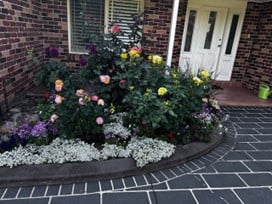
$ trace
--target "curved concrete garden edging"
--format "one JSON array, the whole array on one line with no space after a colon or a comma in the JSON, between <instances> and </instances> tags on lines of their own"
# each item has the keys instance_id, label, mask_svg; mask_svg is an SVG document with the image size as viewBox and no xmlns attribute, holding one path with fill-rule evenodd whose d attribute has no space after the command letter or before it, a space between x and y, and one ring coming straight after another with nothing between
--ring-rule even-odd
<instances>
[{"instance_id":1,"label":"curved concrete garden edging","mask_svg":"<svg viewBox=\"0 0 272 204\"><path fill-rule=\"evenodd\" d=\"M135 162L132 158L121 158L102 161L95 161L80 163L51 164L33 165L25 165L12 168L4 167L0 167L0 186L30 185L50 184L79 182L85 180L97 180L118 178L123 177L142 174L159 170L174 166L178 164L181 164L199 157L206 154L212 150L221 142L223 135L219 134L213 134L211 142L207 143L199 142L195 142L185 145L177 145L176 150L174 155L167 159L162 160L156 163L149 164L141 168L136 167Z\"/></svg>"}]
</instances>

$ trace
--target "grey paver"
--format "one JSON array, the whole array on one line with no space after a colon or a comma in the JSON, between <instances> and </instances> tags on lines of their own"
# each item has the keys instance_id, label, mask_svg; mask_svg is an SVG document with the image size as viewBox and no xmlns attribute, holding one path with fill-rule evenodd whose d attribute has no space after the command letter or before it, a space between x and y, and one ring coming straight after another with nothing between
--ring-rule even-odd
<instances>
[{"instance_id":1,"label":"grey paver","mask_svg":"<svg viewBox=\"0 0 272 204\"><path fill-rule=\"evenodd\" d=\"M98 192L99 190L99 185L97 181L89 181L91 182L87 182L87 193Z\"/></svg>"},{"instance_id":2,"label":"grey paver","mask_svg":"<svg viewBox=\"0 0 272 204\"><path fill-rule=\"evenodd\" d=\"M233 174L222 174L206 175L204 174L203 176L207 182L209 186L214 187L244 187L246 186L243 182L237 175Z\"/></svg>"},{"instance_id":3,"label":"grey paver","mask_svg":"<svg viewBox=\"0 0 272 204\"><path fill-rule=\"evenodd\" d=\"M245 151L246 150L255 150L252 146L246 143L237 143L235 146L234 150L241 150Z\"/></svg>"},{"instance_id":4,"label":"grey paver","mask_svg":"<svg viewBox=\"0 0 272 204\"><path fill-rule=\"evenodd\" d=\"M203 188L207 187L207 186L201 177L197 175L186 175L172 180L168 182L170 189L176 189L193 188Z\"/></svg>"},{"instance_id":5,"label":"grey paver","mask_svg":"<svg viewBox=\"0 0 272 204\"><path fill-rule=\"evenodd\" d=\"M272 128L267 128L263 129L256 129L257 131L263 134L272 134Z\"/></svg>"},{"instance_id":6,"label":"grey paver","mask_svg":"<svg viewBox=\"0 0 272 204\"><path fill-rule=\"evenodd\" d=\"M67 185L62 185L60 194L63 195L67 195L72 194L73 186L72 184L65 184Z\"/></svg>"},{"instance_id":7,"label":"grey paver","mask_svg":"<svg viewBox=\"0 0 272 204\"><path fill-rule=\"evenodd\" d=\"M138 186L143 185L147 184L146 183L146 182L143 176L141 175L139 176L134 176L136 183Z\"/></svg>"},{"instance_id":8,"label":"grey paver","mask_svg":"<svg viewBox=\"0 0 272 204\"><path fill-rule=\"evenodd\" d=\"M21 188L19 195L18 193L18 198L25 198L30 197L31 193L32 193L33 187L25 187Z\"/></svg>"},{"instance_id":9,"label":"grey paver","mask_svg":"<svg viewBox=\"0 0 272 204\"><path fill-rule=\"evenodd\" d=\"M74 192L72 193L77 194L81 194L85 192L85 183L78 183L76 184L75 184L74 188Z\"/></svg>"},{"instance_id":10,"label":"grey paver","mask_svg":"<svg viewBox=\"0 0 272 204\"><path fill-rule=\"evenodd\" d=\"M47 187L49 188L48 189L46 194L47 196L58 195L60 186L58 185L51 185Z\"/></svg>"},{"instance_id":11,"label":"grey paver","mask_svg":"<svg viewBox=\"0 0 272 204\"><path fill-rule=\"evenodd\" d=\"M264 143L251 143L252 147L253 146L258 150L272 150L272 142L266 142Z\"/></svg>"},{"instance_id":12,"label":"grey paver","mask_svg":"<svg viewBox=\"0 0 272 204\"><path fill-rule=\"evenodd\" d=\"M270 151L255 151L251 152L248 152L248 154L252 156L255 160L272 160L272 152Z\"/></svg>"},{"instance_id":13,"label":"grey paver","mask_svg":"<svg viewBox=\"0 0 272 204\"><path fill-rule=\"evenodd\" d=\"M249 172L249 170L244 166L246 165L242 165L244 164L240 162L218 162L214 164L214 168L219 172Z\"/></svg>"},{"instance_id":14,"label":"grey paver","mask_svg":"<svg viewBox=\"0 0 272 204\"><path fill-rule=\"evenodd\" d=\"M45 195L46 187L47 186L35 186L35 188L33 192L32 197L36 197L43 196Z\"/></svg>"},{"instance_id":15,"label":"grey paver","mask_svg":"<svg viewBox=\"0 0 272 204\"><path fill-rule=\"evenodd\" d=\"M272 202L272 191L268 188L255 188L253 189L235 189L235 191L242 201L246 204L271 204Z\"/></svg>"},{"instance_id":16,"label":"grey paver","mask_svg":"<svg viewBox=\"0 0 272 204\"><path fill-rule=\"evenodd\" d=\"M114 189L119 189L124 188L124 186L122 180L123 179L113 179L112 181Z\"/></svg>"},{"instance_id":17,"label":"grey paver","mask_svg":"<svg viewBox=\"0 0 272 204\"><path fill-rule=\"evenodd\" d=\"M49 200L49 198L37 198L33 199L25 199L9 200L0 200L0 204L48 204Z\"/></svg>"},{"instance_id":18,"label":"grey paver","mask_svg":"<svg viewBox=\"0 0 272 204\"><path fill-rule=\"evenodd\" d=\"M124 177L125 186L128 187L134 187L136 185L132 177L126 177L125 179Z\"/></svg>"},{"instance_id":19,"label":"grey paver","mask_svg":"<svg viewBox=\"0 0 272 204\"><path fill-rule=\"evenodd\" d=\"M148 196L147 193L132 193L128 192L126 193L107 193L103 194L103 204L140 204L149 204Z\"/></svg>"},{"instance_id":20,"label":"grey paver","mask_svg":"<svg viewBox=\"0 0 272 204\"><path fill-rule=\"evenodd\" d=\"M90 195L74 196L57 197L53 197L51 201L51 204L89 204L87 203L99 204L100 202L100 195L98 194L94 194Z\"/></svg>"},{"instance_id":21,"label":"grey paver","mask_svg":"<svg viewBox=\"0 0 272 204\"><path fill-rule=\"evenodd\" d=\"M267 171L272 172L272 161L246 161L243 163L253 171L257 172L262 171Z\"/></svg>"},{"instance_id":22,"label":"grey paver","mask_svg":"<svg viewBox=\"0 0 272 204\"><path fill-rule=\"evenodd\" d=\"M104 191L108 190L112 190L112 188L110 180L102 180L104 181L100 181L101 185L101 189Z\"/></svg>"},{"instance_id":23,"label":"grey paver","mask_svg":"<svg viewBox=\"0 0 272 204\"><path fill-rule=\"evenodd\" d=\"M182 203L187 204L196 204L196 202L193 197L190 191L170 191L166 192L154 192L150 193L151 202L155 204L180 204Z\"/></svg>"},{"instance_id":24,"label":"grey paver","mask_svg":"<svg viewBox=\"0 0 272 204\"><path fill-rule=\"evenodd\" d=\"M252 160L251 157L244 152L240 151L231 151L227 153L226 156L223 157L224 160L230 160L228 161L237 160Z\"/></svg>"},{"instance_id":25,"label":"grey paver","mask_svg":"<svg viewBox=\"0 0 272 204\"><path fill-rule=\"evenodd\" d=\"M256 138L250 135L237 135L237 138L238 142L254 142L258 141Z\"/></svg>"},{"instance_id":26,"label":"grey paver","mask_svg":"<svg viewBox=\"0 0 272 204\"><path fill-rule=\"evenodd\" d=\"M265 142L270 141L272 141L272 135L251 135L259 141Z\"/></svg>"},{"instance_id":27,"label":"grey paver","mask_svg":"<svg viewBox=\"0 0 272 204\"><path fill-rule=\"evenodd\" d=\"M240 201L235 195L232 191L228 190L212 190L214 191L206 190L194 190L193 193L195 196L199 204L210 204L208 203L215 204L224 204L228 203L233 204L238 204L242 203Z\"/></svg>"},{"instance_id":28,"label":"grey paver","mask_svg":"<svg viewBox=\"0 0 272 204\"><path fill-rule=\"evenodd\" d=\"M268 173L260 173L256 174L250 173L252 174L239 174L242 179L250 186L272 186L272 175Z\"/></svg>"}]
</instances>

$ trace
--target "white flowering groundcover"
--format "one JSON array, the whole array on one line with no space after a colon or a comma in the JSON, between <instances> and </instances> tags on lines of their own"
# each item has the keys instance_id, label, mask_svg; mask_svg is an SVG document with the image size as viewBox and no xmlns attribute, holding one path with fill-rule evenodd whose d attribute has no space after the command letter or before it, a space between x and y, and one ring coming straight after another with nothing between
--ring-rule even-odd
<instances>
[{"instance_id":1,"label":"white flowering groundcover","mask_svg":"<svg viewBox=\"0 0 272 204\"><path fill-rule=\"evenodd\" d=\"M7 151L1 154L0 155L0 166L7 166L11 168L17 166L26 164L27 165L49 163L61 164L69 162L84 162L96 160L105 160L111 158L123 158L132 157L136 162L137 167L142 167L148 164L148 163L157 162L164 158L169 158L175 151L175 146L166 142L149 138L132 138L126 147L119 146L111 144L105 144L103 149L99 150L92 145L91 145L79 140L66 140L57 138L48 145L38 146L30 144L24 147L20 146L11 151Z\"/></svg>"}]
</instances>

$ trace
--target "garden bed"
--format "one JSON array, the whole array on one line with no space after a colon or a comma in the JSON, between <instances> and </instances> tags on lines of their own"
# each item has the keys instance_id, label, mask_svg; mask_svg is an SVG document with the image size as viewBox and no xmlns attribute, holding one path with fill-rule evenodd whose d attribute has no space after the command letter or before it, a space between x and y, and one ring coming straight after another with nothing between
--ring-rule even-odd
<instances>
[{"instance_id":1,"label":"garden bed","mask_svg":"<svg viewBox=\"0 0 272 204\"><path fill-rule=\"evenodd\" d=\"M0 167L0 186L33 185L63 183L69 183L89 180L110 179L142 174L163 169L187 162L206 154L216 147L220 142L223 136L222 134L213 134L211 142L207 143L201 142L195 142L185 145L177 145L176 150L174 155L167 159L162 160L156 163L149 164L139 169L132 158L128 158L112 159L104 161L95 161L79 163L79 162L72 163L58 164L25 165L12 168L4 167Z\"/></svg>"}]
</instances>

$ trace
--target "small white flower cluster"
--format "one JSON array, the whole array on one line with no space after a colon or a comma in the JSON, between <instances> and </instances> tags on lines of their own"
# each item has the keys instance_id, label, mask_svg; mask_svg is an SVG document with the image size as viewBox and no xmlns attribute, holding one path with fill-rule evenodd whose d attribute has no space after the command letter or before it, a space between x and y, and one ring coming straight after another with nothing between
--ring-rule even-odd
<instances>
[{"instance_id":1,"label":"small white flower cluster","mask_svg":"<svg viewBox=\"0 0 272 204\"><path fill-rule=\"evenodd\" d=\"M36 164L51 163L55 163L60 164L70 162L83 162L95 160L104 160L109 158L122 157L131 157L135 159L137 167L142 167L147 164L152 162L156 162L164 158L170 157L175 151L175 146L166 142L148 138L138 139L134 138L129 142L127 147L124 147L115 145L105 144L103 149L99 151L97 148L82 141L78 140L65 140L57 138L48 145L40 146L29 144L25 147L20 146L11 151L7 151L1 154L0 155L0 166L7 166L11 168L17 166L25 164L29 165Z\"/></svg>"},{"instance_id":2,"label":"small white flower cluster","mask_svg":"<svg viewBox=\"0 0 272 204\"><path fill-rule=\"evenodd\" d=\"M175 153L175 146L166 142L159 140L148 138L133 138L126 148L131 151L131 155L136 161L137 168L138 167L142 167L148 164L149 163L154 163L159 161L165 158L168 158Z\"/></svg>"},{"instance_id":3,"label":"small white flower cluster","mask_svg":"<svg viewBox=\"0 0 272 204\"><path fill-rule=\"evenodd\" d=\"M126 127L123 124L123 117L127 115L127 113L117 113L119 114L112 115L111 118L114 122L109 123L104 125L104 133L106 136L109 135L113 137L118 137L124 139L128 139L132 134L130 130Z\"/></svg>"}]
</instances>

